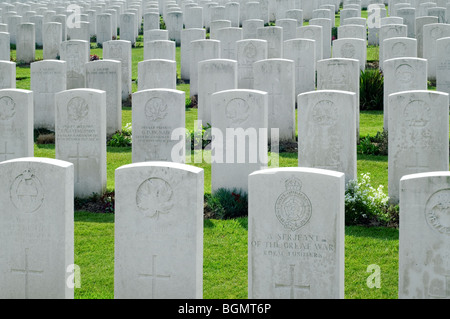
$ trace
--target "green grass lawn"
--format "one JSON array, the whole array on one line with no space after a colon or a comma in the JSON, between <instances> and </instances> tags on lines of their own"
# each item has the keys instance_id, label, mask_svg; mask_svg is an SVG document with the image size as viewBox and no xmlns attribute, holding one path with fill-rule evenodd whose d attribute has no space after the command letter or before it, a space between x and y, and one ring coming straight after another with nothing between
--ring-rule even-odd
<instances>
[{"instance_id":1,"label":"green grass lawn","mask_svg":"<svg viewBox=\"0 0 450 319\"><path fill-rule=\"evenodd\" d=\"M345 298L352 299L397 299L398 271L398 229L350 226L345 228ZM247 217L229 220L204 220L204 227L203 298L208 299L244 299L248 297L247 286L247 226ZM82 299L109 299L114 297L114 214L96 214L84 212L75 212L75 262L81 269L81 287L75 290L75 298ZM376 265L380 268L381 288L368 288L367 279L371 273L366 271L369 265Z\"/></svg>"},{"instance_id":2,"label":"green grass lawn","mask_svg":"<svg viewBox=\"0 0 450 319\"><path fill-rule=\"evenodd\" d=\"M345 298L352 299L374 298L390 299L397 298L398 272L398 229L350 226L345 228ZM204 221L204 254L203 277L203 296L207 299L247 299L247 217L229 220L208 219ZM75 262L81 269L81 288L75 290L75 298L107 299L114 298L114 215L75 211ZM387 191L387 156L358 155L357 169L359 173L371 173L373 186L383 185ZM107 190L114 191L114 173L116 168L131 163L131 147L107 147ZM360 112L360 136L375 135L383 130L383 115L381 111ZM138 62L143 60L143 45L138 43L137 47L132 49L132 69L133 93L137 90L136 82ZM30 89L30 70L29 66L17 65L17 88ZM368 265L376 265L380 267L381 275L381 288L369 288L366 282L370 274L367 270ZM280 153L279 163L280 167L297 167L297 153ZM55 158L54 145L36 145L34 149L36 157ZM211 193L211 169L208 163L193 164L205 170L205 193ZM197 109L186 108L186 129L193 130L197 115ZM122 113L123 126L131 122L132 112L130 107L124 107ZM368 47L368 61L378 61L378 47ZM189 98L189 84L179 83L177 88L186 92L186 97ZM90 52L102 58L102 50L93 45ZM42 59L42 50L36 50L36 58ZM15 51L11 50L11 57L15 59ZM179 61L179 47L177 49L177 61ZM339 15L337 15L337 27L339 24Z\"/></svg>"}]
</instances>

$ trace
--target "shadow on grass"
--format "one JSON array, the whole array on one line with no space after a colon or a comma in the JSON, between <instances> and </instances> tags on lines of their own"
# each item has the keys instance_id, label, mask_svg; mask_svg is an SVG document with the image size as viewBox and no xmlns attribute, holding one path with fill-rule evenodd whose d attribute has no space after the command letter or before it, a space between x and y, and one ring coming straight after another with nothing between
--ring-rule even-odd
<instances>
[{"instance_id":1,"label":"shadow on grass","mask_svg":"<svg viewBox=\"0 0 450 319\"><path fill-rule=\"evenodd\" d=\"M114 217L115 215L111 213L98 213L83 211L75 211L74 216L74 221L77 222L84 222L105 223L114 223Z\"/></svg>"},{"instance_id":2,"label":"shadow on grass","mask_svg":"<svg viewBox=\"0 0 450 319\"><path fill-rule=\"evenodd\" d=\"M246 230L248 230L248 218L246 217L238 217L240 218L231 219L237 222L237 224ZM215 222L214 224L214 219L204 219L204 228L215 228L216 226ZM229 220L231 220L230 218Z\"/></svg>"},{"instance_id":3,"label":"shadow on grass","mask_svg":"<svg viewBox=\"0 0 450 319\"><path fill-rule=\"evenodd\" d=\"M132 148L131 146L121 147L119 147L107 146L107 152L110 153L127 153L131 152Z\"/></svg>"},{"instance_id":4,"label":"shadow on grass","mask_svg":"<svg viewBox=\"0 0 450 319\"><path fill-rule=\"evenodd\" d=\"M358 161L362 160L364 161L381 162L388 162L388 156L375 155L371 155L357 154L357 159Z\"/></svg>"},{"instance_id":5,"label":"shadow on grass","mask_svg":"<svg viewBox=\"0 0 450 319\"><path fill-rule=\"evenodd\" d=\"M395 241L399 240L399 230L395 228L379 227L355 226L345 226L345 235L355 237L368 237L376 239Z\"/></svg>"}]
</instances>

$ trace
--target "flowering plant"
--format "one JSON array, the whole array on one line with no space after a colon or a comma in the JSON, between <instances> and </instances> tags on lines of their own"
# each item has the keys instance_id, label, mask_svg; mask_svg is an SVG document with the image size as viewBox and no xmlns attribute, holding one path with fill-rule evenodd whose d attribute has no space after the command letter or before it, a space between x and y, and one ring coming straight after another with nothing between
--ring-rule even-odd
<instances>
[{"instance_id":1,"label":"flowering plant","mask_svg":"<svg viewBox=\"0 0 450 319\"><path fill-rule=\"evenodd\" d=\"M350 225L353 224L367 224L374 221L374 220L385 223L389 222L389 215L388 211L389 207L389 197L383 192L383 185L379 185L376 189L371 185L370 173L362 173L358 179L349 181L345 195L345 216L346 224Z\"/></svg>"}]
</instances>

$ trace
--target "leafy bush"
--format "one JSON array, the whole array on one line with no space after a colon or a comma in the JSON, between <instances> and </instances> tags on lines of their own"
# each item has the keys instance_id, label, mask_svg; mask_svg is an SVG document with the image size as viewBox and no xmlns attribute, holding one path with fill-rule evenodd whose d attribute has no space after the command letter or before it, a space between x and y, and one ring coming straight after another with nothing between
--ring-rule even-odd
<instances>
[{"instance_id":1,"label":"leafy bush","mask_svg":"<svg viewBox=\"0 0 450 319\"><path fill-rule=\"evenodd\" d=\"M372 137L368 135L365 137L360 139L360 143L357 145L357 149L358 153L368 155L381 155L388 156L388 132L384 130L381 132L377 132L376 136Z\"/></svg>"},{"instance_id":2,"label":"leafy bush","mask_svg":"<svg viewBox=\"0 0 450 319\"><path fill-rule=\"evenodd\" d=\"M74 210L81 210L98 213L115 213L115 192L113 191L111 192L106 192L101 195L94 192L91 197L87 198L80 198L76 197L74 200Z\"/></svg>"},{"instance_id":3,"label":"leafy bush","mask_svg":"<svg viewBox=\"0 0 450 319\"><path fill-rule=\"evenodd\" d=\"M110 138L107 143L108 146L117 147L126 147L131 146L132 142L132 132L131 123L127 123L123 129L121 130L123 131L118 131L114 134Z\"/></svg>"},{"instance_id":4,"label":"leafy bush","mask_svg":"<svg viewBox=\"0 0 450 319\"><path fill-rule=\"evenodd\" d=\"M361 71L360 80L360 110L383 110L383 100L384 92L383 88L384 84L384 78L381 72L377 69L366 69L366 71Z\"/></svg>"},{"instance_id":5,"label":"leafy bush","mask_svg":"<svg viewBox=\"0 0 450 319\"><path fill-rule=\"evenodd\" d=\"M206 126L202 126L201 135L199 130L195 130L191 131L190 132L191 150L196 149L195 147L201 144L203 149L208 145L210 144L210 136L208 136L209 133L211 128L211 124L209 123L208 122Z\"/></svg>"},{"instance_id":6,"label":"leafy bush","mask_svg":"<svg viewBox=\"0 0 450 319\"><path fill-rule=\"evenodd\" d=\"M345 221L346 225L366 224L377 223L388 224L391 218L390 215L389 198L383 191L383 187L381 184L376 190L370 183L370 173L364 173L356 180L349 181L347 189L345 193Z\"/></svg>"},{"instance_id":7,"label":"leafy bush","mask_svg":"<svg viewBox=\"0 0 450 319\"><path fill-rule=\"evenodd\" d=\"M247 194L240 190L234 189L231 191L227 189L221 188L211 195L207 194L205 196L205 210L209 212L213 217L220 219L228 219L240 217L248 215L248 201Z\"/></svg>"}]
</instances>

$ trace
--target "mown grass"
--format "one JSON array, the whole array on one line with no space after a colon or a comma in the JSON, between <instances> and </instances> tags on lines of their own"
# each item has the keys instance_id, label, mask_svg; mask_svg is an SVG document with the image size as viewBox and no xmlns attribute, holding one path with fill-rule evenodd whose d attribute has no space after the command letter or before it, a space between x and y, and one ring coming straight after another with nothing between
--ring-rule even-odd
<instances>
[{"instance_id":1,"label":"mown grass","mask_svg":"<svg viewBox=\"0 0 450 319\"><path fill-rule=\"evenodd\" d=\"M356 226L345 227L345 299L397 299L398 271L398 230L385 228L371 228ZM208 299L244 299L248 297L247 235L248 231L247 218L239 218L230 220L204 220L204 227L203 298ZM113 299L114 293L114 214L99 214L84 212L75 212L75 263L80 266L81 274L81 287L75 290L75 299ZM367 271L370 265L379 266L381 283L380 288L371 288L367 283L369 276L373 273Z\"/></svg>"}]
</instances>

